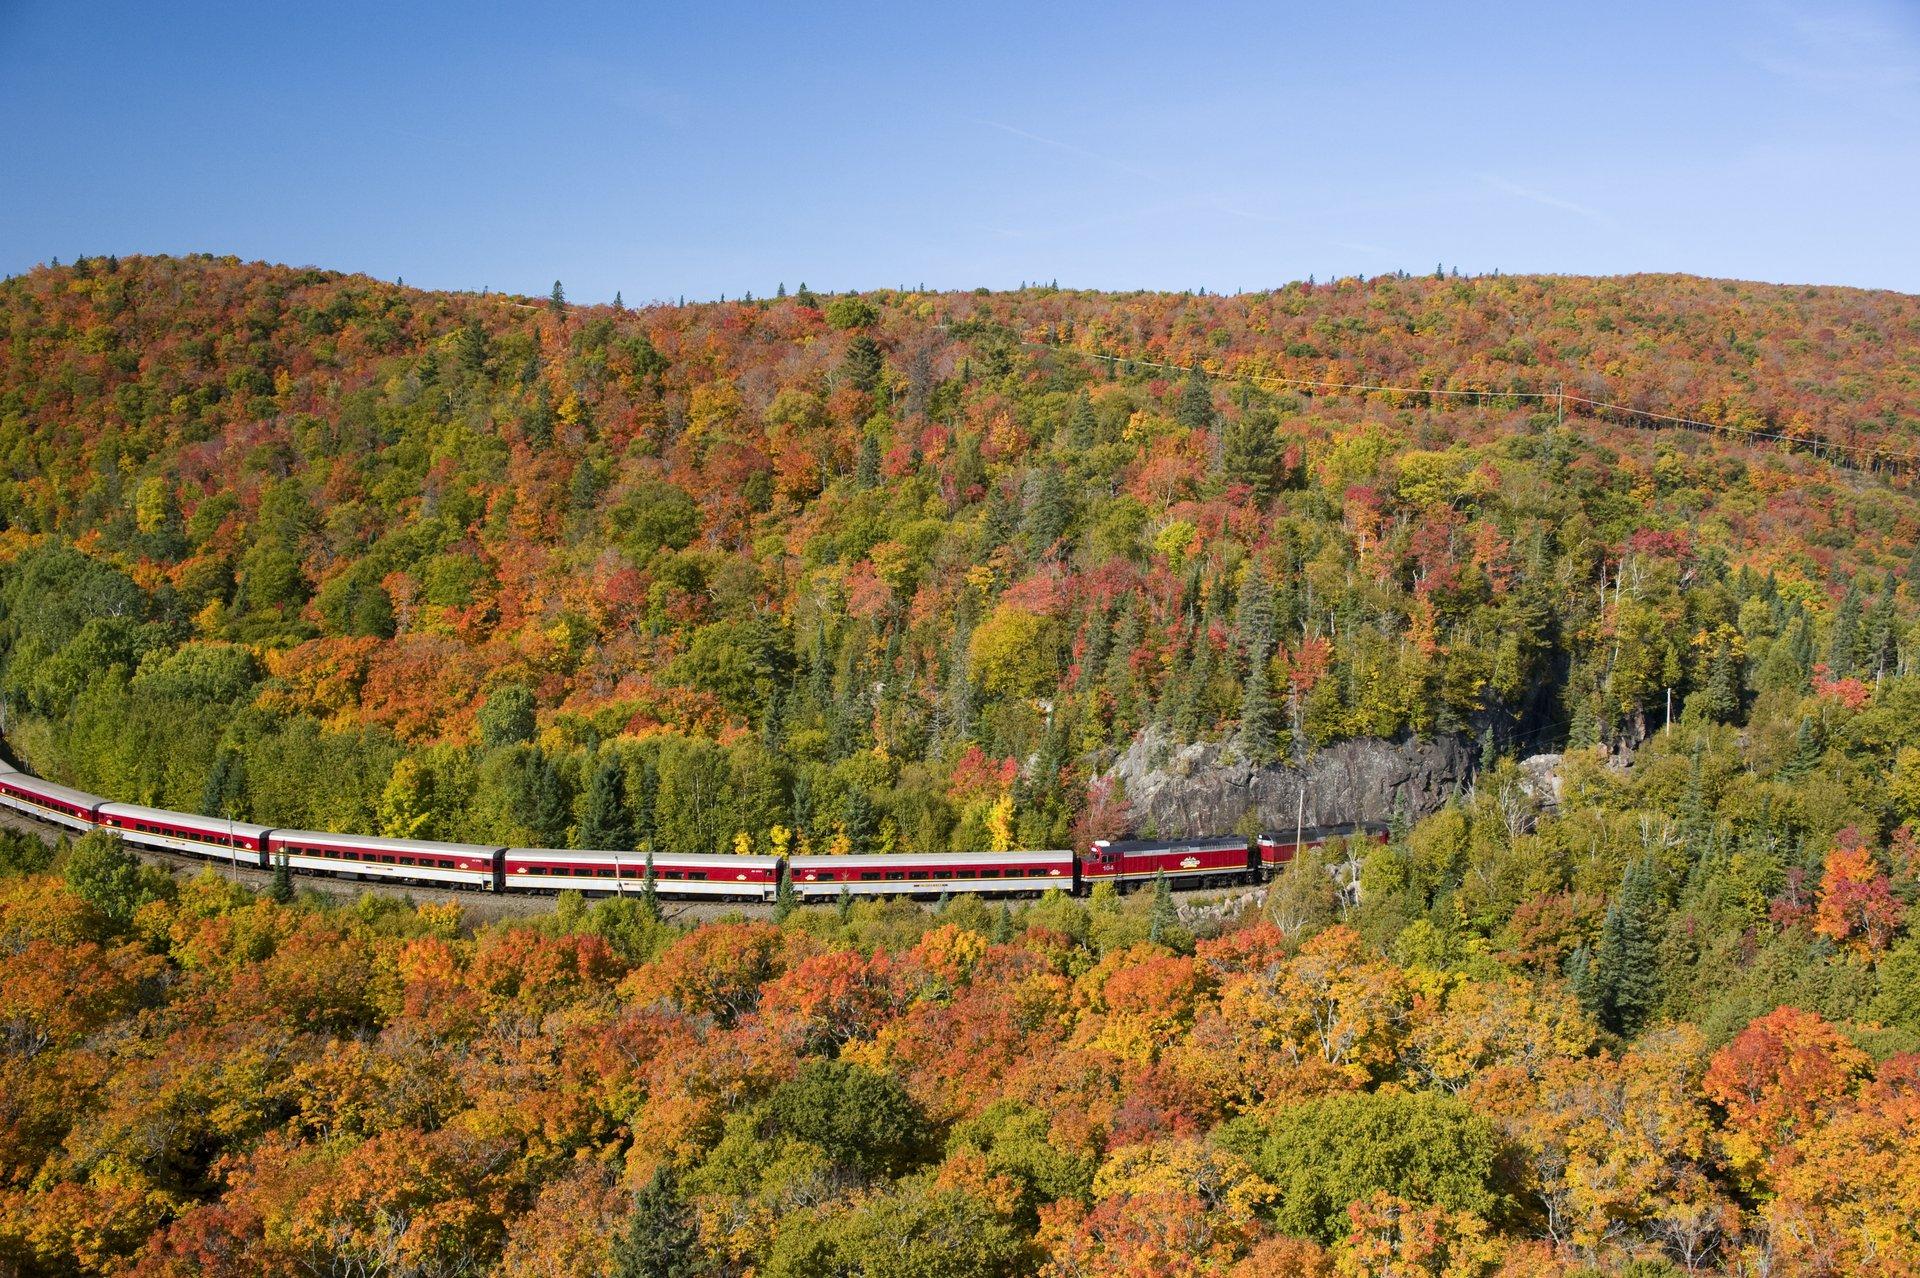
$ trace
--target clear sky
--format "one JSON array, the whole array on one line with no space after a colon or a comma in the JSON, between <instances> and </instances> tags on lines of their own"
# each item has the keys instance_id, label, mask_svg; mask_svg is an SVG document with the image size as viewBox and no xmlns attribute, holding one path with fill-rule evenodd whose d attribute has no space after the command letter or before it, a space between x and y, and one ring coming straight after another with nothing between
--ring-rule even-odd
<instances>
[{"instance_id":1,"label":"clear sky","mask_svg":"<svg viewBox=\"0 0 1920 1278\"><path fill-rule=\"evenodd\" d=\"M1035 0L1017 4L310 4L0 0L0 274L79 254L204 251L358 271L426 286L544 293L557 276L576 300L695 298L787 287L1007 287L1032 279L1084 287L1233 289L1400 268L1607 273L1648 270L1920 290L1920 2L1519 4L1351 3L1085 7Z\"/></svg>"}]
</instances>

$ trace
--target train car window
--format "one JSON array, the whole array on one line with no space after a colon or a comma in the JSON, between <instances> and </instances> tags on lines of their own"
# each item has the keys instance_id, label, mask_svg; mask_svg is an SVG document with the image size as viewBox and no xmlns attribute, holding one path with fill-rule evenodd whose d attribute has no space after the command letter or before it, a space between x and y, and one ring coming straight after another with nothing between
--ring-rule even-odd
<instances>
[{"instance_id":1,"label":"train car window","mask_svg":"<svg viewBox=\"0 0 1920 1278\"><path fill-rule=\"evenodd\" d=\"M706 881L709 875L704 871L688 871L687 878L692 881Z\"/></svg>"},{"instance_id":2,"label":"train car window","mask_svg":"<svg viewBox=\"0 0 1920 1278\"><path fill-rule=\"evenodd\" d=\"M390 855L382 855L379 859L382 863L391 865L395 863L395 858Z\"/></svg>"},{"instance_id":3,"label":"train car window","mask_svg":"<svg viewBox=\"0 0 1920 1278\"><path fill-rule=\"evenodd\" d=\"M399 857L399 864L408 866L412 866L416 864L414 857L405 856Z\"/></svg>"},{"instance_id":4,"label":"train car window","mask_svg":"<svg viewBox=\"0 0 1920 1278\"><path fill-rule=\"evenodd\" d=\"M597 877L606 878L611 878L615 877L615 871L609 867L607 868L600 868L595 871Z\"/></svg>"},{"instance_id":5,"label":"train car window","mask_svg":"<svg viewBox=\"0 0 1920 1278\"><path fill-rule=\"evenodd\" d=\"M954 876L953 871L940 870L934 872L932 878L940 880L951 880Z\"/></svg>"},{"instance_id":6,"label":"train car window","mask_svg":"<svg viewBox=\"0 0 1920 1278\"><path fill-rule=\"evenodd\" d=\"M1000 877L1001 873L1000 869L990 868L984 868L977 871L975 877L984 879L989 878L996 878Z\"/></svg>"},{"instance_id":7,"label":"train car window","mask_svg":"<svg viewBox=\"0 0 1920 1278\"><path fill-rule=\"evenodd\" d=\"M877 872L863 872L859 874L860 881L878 881L882 876Z\"/></svg>"},{"instance_id":8,"label":"train car window","mask_svg":"<svg viewBox=\"0 0 1920 1278\"><path fill-rule=\"evenodd\" d=\"M527 868L527 872L534 875L546 876L547 872L546 866L532 866Z\"/></svg>"},{"instance_id":9,"label":"train car window","mask_svg":"<svg viewBox=\"0 0 1920 1278\"><path fill-rule=\"evenodd\" d=\"M885 872L885 879L888 881L899 881L905 878L904 872L896 871Z\"/></svg>"},{"instance_id":10,"label":"train car window","mask_svg":"<svg viewBox=\"0 0 1920 1278\"><path fill-rule=\"evenodd\" d=\"M833 871L821 871L816 874L817 880L831 882L837 880L837 872Z\"/></svg>"}]
</instances>

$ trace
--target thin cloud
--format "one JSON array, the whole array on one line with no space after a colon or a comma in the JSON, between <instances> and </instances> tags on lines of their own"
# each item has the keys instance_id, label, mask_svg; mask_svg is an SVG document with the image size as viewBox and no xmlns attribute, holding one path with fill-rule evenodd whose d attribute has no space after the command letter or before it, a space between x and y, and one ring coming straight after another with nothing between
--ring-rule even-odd
<instances>
[{"instance_id":1,"label":"thin cloud","mask_svg":"<svg viewBox=\"0 0 1920 1278\"><path fill-rule=\"evenodd\" d=\"M1114 158L1071 143L1048 137L996 121L970 117L973 123L990 128L1097 163L1120 172L1148 180L1156 180L1157 175Z\"/></svg>"},{"instance_id":2,"label":"thin cloud","mask_svg":"<svg viewBox=\"0 0 1920 1278\"><path fill-rule=\"evenodd\" d=\"M1591 207L1493 175L1482 175L1483 182L1492 188L1508 195L1547 207L1569 212L1601 226L1611 229L1616 226L1614 220L1604 213Z\"/></svg>"}]
</instances>

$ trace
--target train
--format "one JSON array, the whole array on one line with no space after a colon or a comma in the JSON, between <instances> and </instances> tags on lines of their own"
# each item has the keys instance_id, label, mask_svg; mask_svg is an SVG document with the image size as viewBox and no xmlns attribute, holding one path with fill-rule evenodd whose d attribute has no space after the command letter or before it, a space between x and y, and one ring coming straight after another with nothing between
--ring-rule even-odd
<instances>
[{"instance_id":1,"label":"train","mask_svg":"<svg viewBox=\"0 0 1920 1278\"><path fill-rule=\"evenodd\" d=\"M1302 850L1339 838L1386 839L1386 826L1376 823L1308 827L1288 834L1161 840L1143 838L1095 841L1085 854L1071 849L832 855L719 854L512 847L289 829L121 803L40 779L0 760L0 805L80 833L104 828L136 847L182 853L237 867L270 870L279 862L295 873L483 892L553 894L567 889L600 896L643 892L651 871L653 891L664 897L771 902L786 882L796 900L817 902L847 896L1032 895L1054 889L1081 896L1105 881L1123 892L1162 878L1180 888L1264 882Z\"/></svg>"}]
</instances>

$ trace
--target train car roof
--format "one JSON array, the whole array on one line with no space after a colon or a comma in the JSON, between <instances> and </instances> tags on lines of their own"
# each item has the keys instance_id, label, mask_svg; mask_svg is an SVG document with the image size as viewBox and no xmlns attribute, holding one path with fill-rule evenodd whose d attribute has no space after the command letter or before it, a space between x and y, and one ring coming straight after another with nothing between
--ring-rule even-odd
<instances>
[{"instance_id":1,"label":"train car roof","mask_svg":"<svg viewBox=\"0 0 1920 1278\"><path fill-rule=\"evenodd\" d=\"M999 852L916 853L837 855L812 854L788 857L792 868L822 868L836 866L868 868L905 868L914 867L963 868L1004 863L1008 861L1046 861L1071 862L1073 851L1063 849L1023 850Z\"/></svg>"},{"instance_id":2,"label":"train car roof","mask_svg":"<svg viewBox=\"0 0 1920 1278\"><path fill-rule=\"evenodd\" d=\"M317 843L346 848L441 855L489 855L502 850L499 845L454 843L301 830L277 829L272 831L273 842L288 841L302 843Z\"/></svg>"},{"instance_id":3,"label":"train car roof","mask_svg":"<svg viewBox=\"0 0 1920 1278\"><path fill-rule=\"evenodd\" d=\"M1245 850L1249 842L1248 838L1227 836L1178 840L1158 839L1137 839L1104 841L1096 845L1105 850L1125 853L1152 850L1182 851L1205 850Z\"/></svg>"},{"instance_id":4,"label":"train car roof","mask_svg":"<svg viewBox=\"0 0 1920 1278\"><path fill-rule=\"evenodd\" d=\"M644 871L647 854L640 852L618 852L596 849L557 849L522 847L510 847L506 849L507 858L567 861L585 864L616 864L623 870L631 869L636 875ZM693 866L705 868L774 868L780 858L764 854L656 853L652 857L655 868Z\"/></svg>"},{"instance_id":5,"label":"train car roof","mask_svg":"<svg viewBox=\"0 0 1920 1278\"><path fill-rule=\"evenodd\" d=\"M230 829L235 835L244 834L254 838L269 831L271 827L240 821L230 821L223 817L214 817L115 802L101 804L100 814L162 821L224 833Z\"/></svg>"},{"instance_id":6,"label":"train car roof","mask_svg":"<svg viewBox=\"0 0 1920 1278\"><path fill-rule=\"evenodd\" d=\"M61 799L81 806L92 807L108 802L100 796L71 787L48 781L24 772L16 770L4 777L8 783L46 797Z\"/></svg>"}]
</instances>

